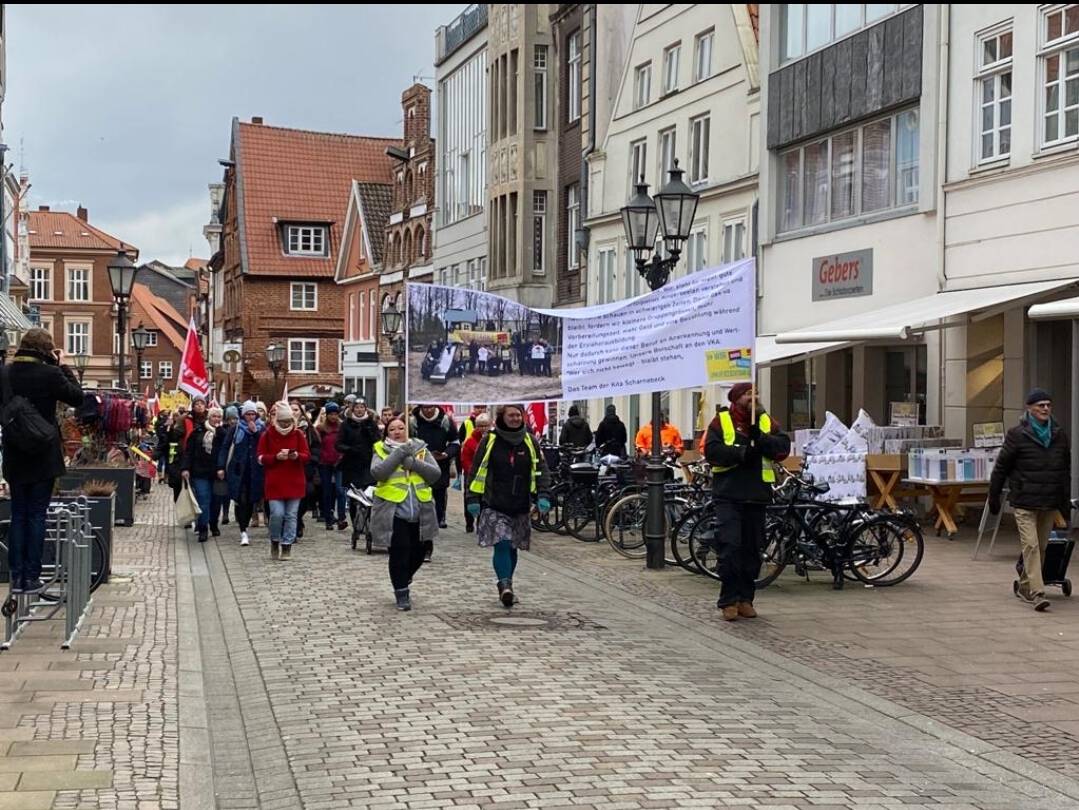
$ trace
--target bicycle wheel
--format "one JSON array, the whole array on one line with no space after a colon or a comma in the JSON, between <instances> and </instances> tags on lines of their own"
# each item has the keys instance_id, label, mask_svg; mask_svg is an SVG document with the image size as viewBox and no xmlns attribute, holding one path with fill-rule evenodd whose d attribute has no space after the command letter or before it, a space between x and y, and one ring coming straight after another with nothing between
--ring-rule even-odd
<instances>
[{"instance_id":1,"label":"bicycle wheel","mask_svg":"<svg viewBox=\"0 0 1079 810\"><path fill-rule=\"evenodd\" d=\"M788 562L788 551L793 545L793 533L797 530L782 518L769 516L766 519L765 536L766 540L765 545L761 552L762 564L760 577L755 581L755 588L760 589L766 587L775 581L785 568Z\"/></svg>"},{"instance_id":2,"label":"bicycle wheel","mask_svg":"<svg viewBox=\"0 0 1079 810\"><path fill-rule=\"evenodd\" d=\"M716 540L718 533L718 522L714 514L703 514L690 531L688 539L688 549L693 562L699 572L714 579L719 579L718 564L718 557L716 549Z\"/></svg>"},{"instance_id":3,"label":"bicycle wheel","mask_svg":"<svg viewBox=\"0 0 1079 810\"><path fill-rule=\"evenodd\" d=\"M595 525L595 503L593 494L590 489L577 489L569 493L563 505L563 519L566 530L576 539L584 541L597 541L599 527ZM592 532L587 531L592 525Z\"/></svg>"},{"instance_id":4,"label":"bicycle wheel","mask_svg":"<svg viewBox=\"0 0 1079 810\"><path fill-rule=\"evenodd\" d=\"M670 552L674 562L686 570L695 574L700 573L694 561L690 551L689 538L694 526L705 516L707 507L695 507L685 512L673 525L670 535Z\"/></svg>"},{"instance_id":5,"label":"bicycle wheel","mask_svg":"<svg viewBox=\"0 0 1079 810\"><path fill-rule=\"evenodd\" d=\"M645 496L637 494L626 496L615 502L607 512L604 524L604 534L610 546L619 554L630 559L642 559L648 554L645 538L646 508Z\"/></svg>"},{"instance_id":6,"label":"bicycle wheel","mask_svg":"<svg viewBox=\"0 0 1079 810\"><path fill-rule=\"evenodd\" d=\"M862 582L879 587L885 587L899 584L911 576L920 565L924 552L924 540L919 526L912 521L899 521L885 514L862 525L857 531L851 545L851 563L848 569Z\"/></svg>"}]
</instances>

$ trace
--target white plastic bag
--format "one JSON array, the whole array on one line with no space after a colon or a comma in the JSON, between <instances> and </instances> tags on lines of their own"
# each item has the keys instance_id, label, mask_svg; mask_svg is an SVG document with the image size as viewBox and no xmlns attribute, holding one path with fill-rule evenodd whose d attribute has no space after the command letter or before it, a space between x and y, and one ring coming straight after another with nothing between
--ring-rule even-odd
<instances>
[{"instance_id":1,"label":"white plastic bag","mask_svg":"<svg viewBox=\"0 0 1079 810\"><path fill-rule=\"evenodd\" d=\"M175 505L175 512L177 525L183 527L194 523L196 518L202 513L194 493L191 489L188 481L183 481L180 495Z\"/></svg>"}]
</instances>

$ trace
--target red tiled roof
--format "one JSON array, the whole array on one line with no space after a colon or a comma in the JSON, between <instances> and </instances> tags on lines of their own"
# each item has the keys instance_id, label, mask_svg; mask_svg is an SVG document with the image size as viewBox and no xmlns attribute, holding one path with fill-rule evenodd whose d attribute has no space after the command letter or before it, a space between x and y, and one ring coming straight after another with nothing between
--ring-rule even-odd
<instances>
[{"instance_id":1,"label":"red tiled roof","mask_svg":"<svg viewBox=\"0 0 1079 810\"><path fill-rule=\"evenodd\" d=\"M243 236L246 246L244 271L256 275L282 275L298 277L333 277L336 255L339 250L352 181L390 184L393 180L393 161L385 153L386 146L401 145L400 139L367 137L305 131L252 124L239 123L235 146L242 205ZM283 255L279 228L278 222L331 223L327 257L296 257Z\"/></svg>"},{"instance_id":2,"label":"red tiled roof","mask_svg":"<svg viewBox=\"0 0 1079 810\"><path fill-rule=\"evenodd\" d=\"M31 248L67 248L117 251L122 248L137 255L137 249L80 219L73 214L61 211L28 211L28 229Z\"/></svg>"},{"instance_id":3,"label":"red tiled roof","mask_svg":"<svg viewBox=\"0 0 1079 810\"><path fill-rule=\"evenodd\" d=\"M199 258L191 257L184 263L184 268L195 271L202 269L208 266L209 260Z\"/></svg>"},{"instance_id":4,"label":"red tiled roof","mask_svg":"<svg viewBox=\"0 0 1079 810\"><path fill-rule=\"evenodd\" d=\"M759 45L759 4L747 4L749 14L755 38Z\"/></svg>"},{"instance_id":5,"label":"red tiled roof","mask_svg":"<svg viewBox=\"0 0 1079 810\"><path fill-rule=\"evenodd\" d=\"M183 318L168 301L155 295L146 285L136 283L132 288L132 299L135 318L141 314L150 319L151 323L145 325L154 327L163 334L173 346L183 352L186 335L186 322Z\"/></svg>"}]
</instances>

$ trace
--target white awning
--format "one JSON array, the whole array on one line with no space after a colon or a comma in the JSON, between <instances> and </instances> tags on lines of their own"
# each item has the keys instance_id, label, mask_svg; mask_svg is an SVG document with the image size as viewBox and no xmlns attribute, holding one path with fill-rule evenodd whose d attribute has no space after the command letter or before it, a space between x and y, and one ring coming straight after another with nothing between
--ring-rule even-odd
<instances>
[{"instance_id":1,"label":"white awning","mask_svg":"<svg viewBox=\"0 0 1079 810\"><path fill-rule=\"evenodd\" d=\"M982 313L981 317L990 317L999 308L1006 309L1077 283L1075 281L1054 281L1011 285L938 293L853 316L789 332L777 334L775 339L778 344L791 344L836 341L905 340L912 333L934 327L941 320L978 311L995 310Z\"/></svg>"},{"instance_id":2,"label":"white awning","mask_svg":"<svg viewBox=\"0 0 1079 810\"><path fill-rule=\"evenodd\" d=\"M1032 320L1062 320L1079 318L1079 297L1072 298L1032 305L1028 310L1027 315Z\"/></svg>"},{"instance_id":3,"label":"white awning","mask_svg":"<svg viewBox=\"0 0 1079 810\"><path fill-rule=\"evenodd\" d=\"M759 367L791 363L803 360L813 356L844 348L851 343L847 341L795 343L777 344L775 336L758 336L756 342L756 352L755 363Z\"/></svg>"}]
</instances>

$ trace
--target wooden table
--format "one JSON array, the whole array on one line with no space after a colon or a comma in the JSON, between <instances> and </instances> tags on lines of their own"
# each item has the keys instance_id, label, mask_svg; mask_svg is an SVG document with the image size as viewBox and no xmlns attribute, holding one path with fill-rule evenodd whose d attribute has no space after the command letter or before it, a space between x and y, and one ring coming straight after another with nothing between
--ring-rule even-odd
<instances>
[{"instance_id":1,"label":"wooden table","mask_svg":"<svg viewBox=\"0 0 1079 810\"><path fill-rule=\"evenodd\" d=\"M924 489L932 499L933 503L930 515L935 511L937 515L934 526L939 536L943 528L951 539L958 531L955 516L956 507L965 503L984 503L987 496L989 484L989 480L971 481L934 481L919 479L904 479L903 483L913 488Z\"/></svg>"},{"instance_id":2,"label":"wooden table","mask_svg":"<svg viewBox=\"0 0 1079 810\"><path fill-rule=\"evenodd\" d=\"M898 499L903 498L916 497L918 493L910 488L898 486L908 469L908 459L906 454L869 454L866 461L867 477L867 499L874 508L879 510L886 509L893 511L900 511ZM871 491L874 486L877 492Z\"/></svg>"}]
</instances>

